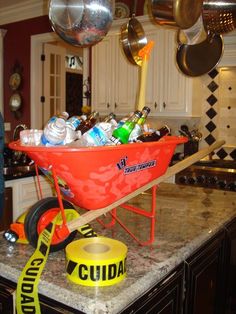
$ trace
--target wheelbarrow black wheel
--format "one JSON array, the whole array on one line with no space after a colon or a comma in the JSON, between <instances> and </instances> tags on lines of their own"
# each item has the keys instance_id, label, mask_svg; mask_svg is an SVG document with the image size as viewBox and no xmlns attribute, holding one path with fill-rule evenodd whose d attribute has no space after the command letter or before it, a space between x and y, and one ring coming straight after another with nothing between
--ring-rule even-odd
<instances>
[{"instance_id":1,"label":"wheelbarrow black wheel","mask_svg":"<svg viewBox=\"0 0 236 314\"><path fill-rule=\"evenodd\" d=\"M46 222L50 217L54 218L56 214L60 212L60 209L57 197L49 197L41 200L34 204L29 210L25 218L24 225L25 233L26 237L31 245L36 248L38 240L39 233L42 232L42 222L47 215ZM54 233L51 244L50 248L50 252L55 252L63 249L73 240L75 236L77 231L74 231L64 238L55 238L55 233ZM63 204L66 213L66 209L74 209L73 205L69 202L63 199ZM45 220L44 223L45 225Z\"/></svg>"}]
</instances>

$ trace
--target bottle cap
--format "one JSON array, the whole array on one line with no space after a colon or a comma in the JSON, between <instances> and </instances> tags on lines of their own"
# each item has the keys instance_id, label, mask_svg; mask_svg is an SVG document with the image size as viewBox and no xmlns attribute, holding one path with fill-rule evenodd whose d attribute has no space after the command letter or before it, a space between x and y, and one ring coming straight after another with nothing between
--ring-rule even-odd
<instances>
[{"instance_id":1,"label":"bottle cap","mask_svg":"<svg viewBox=\"0 0 236 314\"><path fill-rule=\"evenodd\" d=\"M150 113L151 109L149 107L145 106L144 108L143 106L142 112L145 111L148 113Z\"/></svg>"}]
</instances>

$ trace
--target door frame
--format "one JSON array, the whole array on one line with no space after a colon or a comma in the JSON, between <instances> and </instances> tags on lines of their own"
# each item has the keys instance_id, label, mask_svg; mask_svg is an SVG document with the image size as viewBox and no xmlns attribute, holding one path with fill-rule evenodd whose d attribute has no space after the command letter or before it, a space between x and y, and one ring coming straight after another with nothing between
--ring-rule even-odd
<instances>
[{"instance_id":1,"label":"door frame","mask_svg":"<svg viewBox=\"0 0 236 314\"><path fill-rule=\"evenodd\" d=\"M43 44L55 41L59 41L61 40L57 34L53 32L48 32L50 33L45 33L31 36L31 52L30 71L30 75L31 89L30 94L31 104L30 108L31 112L31 123L30 121L31 128L40 129L42 128L42 123L41 119L42 115L42 104L40 98L42 95L42 74L43 76L41 56L43 49ZM89 75L89 49L84 47L83 52L83 81L87 79Z\"/></svg>"}]
</instances>

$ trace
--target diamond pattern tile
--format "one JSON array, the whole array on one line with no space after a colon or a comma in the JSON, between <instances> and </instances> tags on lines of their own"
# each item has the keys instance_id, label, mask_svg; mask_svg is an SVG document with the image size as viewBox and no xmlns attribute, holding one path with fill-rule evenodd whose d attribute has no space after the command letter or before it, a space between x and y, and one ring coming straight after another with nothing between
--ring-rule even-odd
<instances>
[{"instance_id":1,"label":"diamond pattern tile","mask_svg":"<svg viewBox=\"0 0 236 314\"><path fill-rule=\"evenodd\" d=\"M209 146L210 145L213 144L216 140L212 134L209 134L205 139L205 140Z\"/></svg>"},{"instance_id":2,"label":"diamond pattern tile","mask_svg":"<svg viewBox=\"0 0 236 314\"><path fill-rule=\"evenodd\" d=\"M212 94L207 98L207 102L212 106L217 102L217 98Z\"/></svg>"},{"instance_id":3,"label":"diamond pattern tile","mask_svg":"<svg viewBox=\"0 0 236 314\"><path fill-rule=\"evenodd\" d=\"M217 155L220 159L225 159L223 158L227 157L228 154L227 153L225 150L225 149L222 148L216 153Z\"/></svg>"},{"instance_id":4,"label":"diamond pattern tile","mask_svg":"<svg viewBox=\"0 0 236 314\"><path fill-rule=\"evenodd\" d=\"M215 91L216 91L219 86L213 81L207 86L209 90L213 93Z\"/></svg>"},{"instance_id":5,"label":"diamond pattern tile","mask_svg":"<svg viewBox=\"0 0 236 314\"><path fill-rule=\"evenodd\" d=\"M232 151L229 155L233 158L232 159L236 161L236 149L235 149L233 150Z\"/></svg>"},{"instance_id":6,"label":"diamond pattern tile","mask_svg":"<svg viewBox=\"0 0 236 314\"><path fill-rule=\"evenodd\" d=\"M217 114L217 112L212 108L210 108L206 113L207 116L211 119L213 119Z\"/></svg>"},{"instance_id":7,"label":"diamond pattern tile","mask_svg":"<svg viewBox=\"0 0 236 314\"><path fill-rule=\"evenodd\" d=\"M215 69L212 70L212 71L207 74L213 79L220 73Z\"/></svg>"},{"instance_id":8,"label":"diamond pattern tile","mask_svg":"<svg viewBox=\"0 0 236 314\"><path fill-rule=\"evenodd\" d=\"M214 122L211 121L205 126L207 130L211 133L212 132L216 129L216 124L215 126Z\"/></svg>"}]
</instances>

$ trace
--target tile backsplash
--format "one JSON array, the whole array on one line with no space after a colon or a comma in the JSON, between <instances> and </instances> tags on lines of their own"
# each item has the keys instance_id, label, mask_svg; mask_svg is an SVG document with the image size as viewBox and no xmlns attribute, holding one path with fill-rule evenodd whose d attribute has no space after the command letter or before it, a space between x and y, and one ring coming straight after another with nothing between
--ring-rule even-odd
<instances>
[{"instance_id":1,"label":"tile backsplash","mask_svg":"<svg viewBox=\"0 0 236 314\"><path fill-rule=\"evenodd\" d=\"M236 67L221 67L213 70L209 73L201 77L202 81L203 94L202 109L202 116L199 118L180 118L176 119L160 118L151 122L157 128L164 124L168 124L170 126L173 135L179 135L178 131L183 123L188 126L190 130L194 129L198 129L203 135L202 139L199 143L199 148L202 148L212 144L217 140L225 140L226 144L215 152L212 158L215 159L236 160ZM177 151L183 151L183 145L177 146Z\"/></svg>"}]
</instances>

